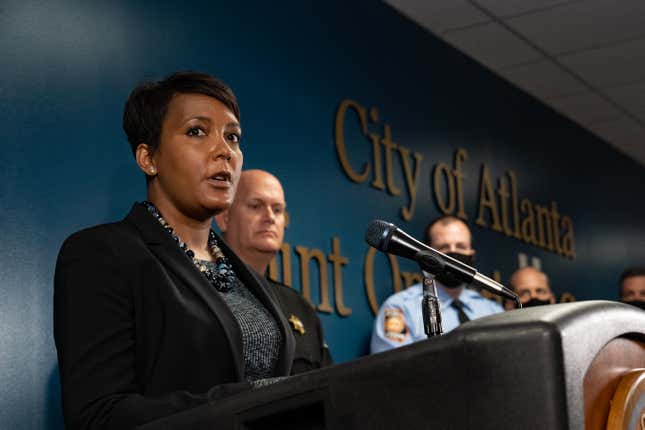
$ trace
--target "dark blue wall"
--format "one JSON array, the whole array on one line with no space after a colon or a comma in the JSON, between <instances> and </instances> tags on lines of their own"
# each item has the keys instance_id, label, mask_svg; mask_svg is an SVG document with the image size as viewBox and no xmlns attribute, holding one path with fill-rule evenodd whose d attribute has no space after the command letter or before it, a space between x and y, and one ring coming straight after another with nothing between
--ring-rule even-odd
<instances>
[{"instance_id":1,"label":"dark blue wall","mask_svg":"<svg viewBox=\"0 0 645 430\"><path fill-rule=\"evenodd\" d=\"M65 236L83 227L122 218L133 201L144 198L144 181L135 167L120 124L123 104L134 84L146 77L158 78L176 70L195 69L212 73L226 80L238 95L241 104L246 168L263 168L274 172L285 184L291 220L286 239L289 244L331 252L332 236L341 239L341 254L350 260L342 270L344 304L353 311L347 318L321 312L328 342L338 362L365 354L372 321L364 284L364 228L372 218L389 219L415 235L439 212L433 196L432 168L441 160L451 165L454 151L461 147L469 153L463 167L465 208L478 251L478 267L488 275L497 269L505 280L517 266L520 252L540 259L557 293L570 292L579 300L615 297L616 278L624 266L645 261L645 228L643 224L645 169L578 127L502 81L379 2L249 2L36 2L4 0L0 6L0 141L3 145L0 160L0 227L4 237L0 255L0 381L0 428L57 428L61 426L55 351L52 336L52 282L56 253ZM402 196L393 196L362 183L351 183L339 164L334 139L335 113L341 101L348 98L379 111L380 122L369 125L370 131L383 135L383 123L390 125L394 142L424 155L414 216L408 223L400 219L400 207L408 204L400 158L393 158L395 182L402 187ZM474 224L478 211L479 177L482 164L489 166L492 184L510 168L518 173L519 195L544 206L556 200L559 212L573 218L576 258L567 258ZM344 126L351 165L357 170L372 157L371 145L361 133L355 114L350 112ZM393 290L387 258L379 254L375 259L376 297L381 301ZM299 258L292 249L293 287L300 289ZM313 302L320 303L317 282L312 283ZM414 270L413 265L400 261L402 270ZM318 273L312 263L311 274L315 282Z\"/></svg>"}]
</instances>

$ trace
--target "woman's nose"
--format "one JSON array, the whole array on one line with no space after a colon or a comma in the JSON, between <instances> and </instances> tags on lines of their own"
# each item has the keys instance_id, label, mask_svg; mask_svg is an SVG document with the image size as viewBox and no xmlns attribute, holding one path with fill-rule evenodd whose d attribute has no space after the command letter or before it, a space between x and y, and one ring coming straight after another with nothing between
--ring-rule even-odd
<instances>
[{"instance_id":1,"label":"woman's nose","mask_svg":"<svg viewBox=\"0 0 645 430\"><path fill-rule=\"evenodd\" d=\"M220 158L230 161L233 155L233 151L231 147L223 135L216 137L213 146L212 150L213 154L213 157L217 159Z\"/></svg>"}]
</instances>

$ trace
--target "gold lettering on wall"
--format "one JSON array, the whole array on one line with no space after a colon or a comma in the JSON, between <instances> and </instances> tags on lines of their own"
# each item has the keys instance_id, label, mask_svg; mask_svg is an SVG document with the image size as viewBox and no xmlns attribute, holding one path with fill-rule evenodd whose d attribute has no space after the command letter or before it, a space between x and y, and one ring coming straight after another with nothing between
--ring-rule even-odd
<instances>
[{"instance_id":1,"label":"gold lettering on wall","mask_svg":"<svg viewBox=\"0 0 645 430\"><path fill-rule=\"evenodd\" d=\"M401 184L396 183L395 178L403 177L408 201L400 209L400 216L405 221L412 221L420 192L419 186L424 158L423 154L411 151L403 145L393 141L392 125L380 122L379 111L374 106L368 109L353 100L345 99L339 105L335 118L335 145L341 168L350 180L359 183L366 182L372 174L371 187L395 197L403 196ZM560 215L555 200L548 205L536 204L525 198L520 198L518 177L514 170L509 170L501 177L491 178L489 166L482 162L480 174L476 224L566 257L575 258L575 242L572 218ZM440 160L432 167L431 188L436 206L442 214L456 216L467 221L464 198L464 188L467 184L463 166L469 155L465 149L459 147L454 153L452 169L446 162ZM361 169L354 169L359 160L350 163L346 145L363 145L371 148L372 155L371 160L362 160ZM346 124L350 125L349 114L350 110L355 118L354 127L358 126L363 137L360 142L348 142L344 133ZM373 130L379 123L383 126L380 132ZM400 176L395 173L398 167ZM396 156L401 163L396 163Z\"/></svg>"},{"instance_id":2,"label":"gold lettering on wall","mask_svg":"<svg viewBox=\"0 0 645 430\"><path fill-rule=\"evenodd\" d=\"M572 293L568 292L564 292L561 296L559 302L562 303L575 302L576 300L575 296Z\"/></svg>"},{"instance_id":3,"label":"gold lettering on wall","mask_svg":"<svg viewBox=\"0 0 645 430\"><path fill-rule=\"evenodd\" d=\"M504 177L500 177L498 181L498 190L497 190L500 202L500 206L502 222L503 232L507 236L513 236L513 231L509 223L508 204L508 200L510 195L506 187L506 182Z\"/></svg>"},{"instance_id":4,"label":"gold lettering on wall","mask_svg":"<svg viewBox=\"0 0 645 430\"><path fill-rule=\"evenodd\" d=\"M535 229L535 225L533 211L533 205L528 199L524 198L521 202L521 209L523 214L525 214L525 217L522 222L522 237L524 241L530 244L537 245L538 243L536 236Z\"/></svg>"},{"instance_id":5,"label":"gold lettering on wall","mask_svg":"<svg viewBox=\"0 0 645 430\"><path fill-rule=\"evenodd\" d=\"M421 168L421 163L424 157L419 153L414 153L414 157L415 161L413 170L410 166L409 157L409 151L407 148L400 146L399 149L403 166L409 197L409 207L401 207L401 216L403 220L408 221L412 219L416 202L418 181Z\"/></svg>"},{"instance_id":6,"label":"gold lettering on wall","mask_svg":"<svg viewBox=\"0 0 645 430\"><path fill-rule=\"evenodd\" d=\"M369 133L368 135L372 145L372 149L374 168L374 178L371 184L372 187L379 190L385 190L385 185L383 181L383 175L381 159L380 139L380 135L376 133ZM370 108L370 119L371 123L377 123L379 119L377 108Z\"/></svg>"},{"instance_id":7,"label":"gold lettering on wall","mask_svg":"<svg viewBox=\"0 0 645 430\"><path fill-rule=\"evenodd\" d=\"M401 275L404 282L404 288L407 288L415 284L420 283L423 281L423 277L420 273L416 272L401 272Z\"/></svg>"},{"instance_id":8,"label":"gold lettering on wall","mask_svg":"<svg viewBox=\"0 0 645 430\"><path fill-rule=\"evenodd\" d=\"M385 156L385 161L386 181L388 192L392 195L397 196L401 194L401 190L398 188L394 182L393 170L392 161L392 150L398 150L398 145L391 140L391 129L389 125L385 123L384 128L384 136L381 142L383 144Z\"/></svg>"},{"instance_id":9,"label":"gold lettering on wall","mask_svg":"<svg viewBox=\"0 0 645 430\"><path fill-rule=\"evenodd\" d=\"M285 242L281 246L279 253L270 262L268 270L269 278L279 283L277 257L279 255L282 262L282 283L290 287L292 286L291 267L291 248L289 244Z\"/></svg>"},{"instance_id":10,"label":"gold lettering on wall","mask_svg":"<svg viewBox=\"0 0 645 430\"><path fill-rule=\"evenodd\" d=\"M391 125L383 123L382 135L368 130L368 116L370 124L378 124L380 118L378 111L375 107L369 108L369 116L366 108L351 100L345 99L340 104L335 117L335 147L342 170L351 181L359 183L365 182L371 173L373 175L371 187L395 197L402 195L402 190L395 180L395 169L397 165L395 158L399 158L399 163L407 193L408 201L406 205L402 206L400 213L403 220L408 221L412 219L417 199L417 195L420 174L423 170L422 165L423 155L393 141ZM366 141L371 142L372 160L363 162L360 171L355 170L349 160L347 148L348 144L357 144L357 142L348 143L345 138L345 125L349 111L355 111L361 131Z\"/></svg>"},{"instance_id":11,"label":"gold lettering on wall","mask_svg":"<svg viewBox=\"0 0 645 430\"><path fill-rule=\"evenodd\" d=\"M343 296L343 290L342 275L341 271L342 267L348 263L348 258L341 255L340 246L341 248L340 238L336 237L333 237L332 242L332 252L328 256L328 260L333 264L334 294L335 304L338 315L345 317L348 316L352 313L352 310L344 305Z\"/></svg>"},{"instance_id":12,"label":"gold lettering on wall","mask_svg":"<svg viewBox=\"0 0 645 430\"><path fill-rule=\"evenodd\" d=\"M455 208L457 204L457 211L456 216L467 221L467 216L465 209L463 194L463 180L465 176L462 170L462 162L467 159L467 152L460 148L455 152L452 171L446 163L440 162L435 165L433 176L433 182L434 198L437 205L441 212L445 215L453 215ZM446 188L447 194L445 200L442 188Z\"/></svg>"},{"instance_id":13,"label":"gold lettering on wall","mask_svg":"<svg viewBox=\"0 0 645 430\"><path fill-rule=\"evenodd\" d=\"M571 258L575 258L575 247L573 227L573 223L570 217L564 215L561 219L561 224L564 234L562 240L562 251L564 255Z\"/></svg>"},{"instance_id":14,"label":"gold lettering on wall","mask_svg":"<svg viewBox=\"0 0 645 430\"><path fill-rule=\"evenodd\" d=\"M335 121L335 143L338 157L344 172L353 182L361 183L366 180L370 172L370 167L369 163L364 163L359 174L354 171L348 159L344 136L344 126L346 113L348 109L354 110L358 115L361 129L364 135L367 133L366 115L366 110L355 101L346 99L342 101L337 111Z\"/></svg>"},{"instance_id":15,"label":"gold lettering on wall","mask_svg":"<svg viewBox=\"0 0 645 430\"><path fill-rule=\"evenodd\" d=\"M446 163L440 162L435 167L433 177L435 202L436 202L441 212L445 215L452 214L455 204L455 190L454 183L451 176L449 167ZM442 192L442 179L445 178L445 183L447 186L447 203Z\"/></svg>"},{"instance_id":16,"label":"gold lettering on wall","mask_svg":"<svg viewBox=\"0 0 645 430\"><path fill-rule=\"evenodd\" d=\"M458 211L456 216L464 220L467 220L467 217L464 206L463 191L463 180L465 176L462 171L462 163L469 157L465 149L458 148L454 156L454 168L453 173L455 180L457 196L458 207Z\"/></svg>"},{"instance_id":17,"label":"gold lettering on wall","mask_svg":"<svg viewBox=\"0 0 645 430\"><path fill-rule=\"evenodd\" d=\"M500 224L496 201L489 175L489 170L487 164L482 164L480 181L479 206L478 218L475 220L476 224L484 227L488 227L485 215L485 209L489 210L492 220L490 228L501 233L502 229Z\"/></svg>"},{"instance_id":18,"label":"gold lettering on wall","mask_svg":"<svg viewBox=\"0 0 645 430\"><path fill-rule=\"evenodd\" d=\"M545 247L550 251L554 251L553 242L551 224L551 217L548 208L537 205L535 205L534 208L536 212L538 225L538 246Z\"/></svg>"},{"instance_id":19,"label":"gold lettering on wall","mask_svg":"<svg viewBox=\"0 0 645 430\"><path fill-rule=\"evenodd\" d=\"M301 294L309 303L313 305L311 299L310 282L309 263L312 258L316 260L318 264L319 277L320 295L321 303L315 308L319 311L332 314L333 310L330 306L327 267L325 256L321 250L317 249L310 250L306 247L302 246L296 246L295 249L300 258L301 288Z\"/></svg>"},{"instance_id":20,"label":"gold lettering on wall","mask_svg":"<svg viewBox=\"0 0 645 430\"><path fill-rule=\"evenodd\" d=\"M370 247L365 255L364 270L364 282L369 305L374 315L378 312L379 305L377 301L375 290L374 267L374 260L377 250L374 248ZM401 291L401 274L396 257L390 254L387 254L389 261L392 274L392 284L395 293Z\"/></svg>"},{"instance_id":21,"label":"gold lettering on wall","mask_svg":"<svg viewBox=\"0 0 645 430\"><path fill-rule=\"evenodd\" d=\"M562 255L563 251L560 242L560 216L557 210L557 205L555 201L551 201L551 224L553 227L553 236L555 248L555 252Z\"/></svg>"},{"instance_id":22,"label":"gold lettering on wall","mask_svg":"<svg viewBox=\"0 0 645 430\"><path fill-rule=\"evenodd\" d=\"M327 261L332 264L332 276L333 282L331 286L334 290L334 298L337 315L344 317L350 316L353 310L345 305L342 275L342 268L348 264L349 259L341 254L341 241L339 237L332 237L332 250L326 260L322 249L310 249L304 246L296 246L295 251L300 259L300 289L302 297L313 306L311 288L310 264L313 259L319 272L320 304L314 307L321 312L329 313L333 312L330 301ZM292 286L291 250L291 244L284 242L278 254L269 263L268 274L269 278L279 283L278 256L282 262L282 283L290 287Z\"/></svg>"},{"instance_id":23,"label":"gold lettering on wall","mask_svg":"<svg viewBox=\"0 0 645 430\"><path fill-rule=\"evenodd\" d=\"M511 191L513 212L514 236L517 239L522 239L522 236L520 232L520 221L519 208L518 201L519 203L517 184L517 177L514 171L511 170L507 172L509 179Z\"/></svg>"}]
</instances>

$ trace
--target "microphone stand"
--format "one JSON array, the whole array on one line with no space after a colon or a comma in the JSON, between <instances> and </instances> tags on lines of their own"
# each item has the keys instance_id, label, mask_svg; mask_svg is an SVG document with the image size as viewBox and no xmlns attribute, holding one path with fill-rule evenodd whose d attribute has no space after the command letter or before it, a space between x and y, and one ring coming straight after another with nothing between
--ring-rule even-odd
<instances>
[{"instance_id":1,"label":"microphone stand","mask_svg":"<svg viewBox=\"0 0 645 430\"><path fill-rule=\"evenodd\" d=\"M423 283L423 289L422 312L424 323L424 329L428 339L443 334L442 322L439 301L437 297L437 291L434 279L436 273L441 273L445 268L445 263L441 257L425 251L421 251L416 254L415 259L419 265L424 276Z\"/></svg>"},{"instance_id":2,"label":"microphone stand","mask_svg":"<svg viewBox=\"0 0 645 430\"><path fill-rule=\"evenodd\" d=\"M425 332L428 338L439 336L443 334L442 322L439 301L437 297L437 291L434 279L435 275L429 273L424 270L423 273L423 291L422 310Z\"/></svg>"}]
</instances>

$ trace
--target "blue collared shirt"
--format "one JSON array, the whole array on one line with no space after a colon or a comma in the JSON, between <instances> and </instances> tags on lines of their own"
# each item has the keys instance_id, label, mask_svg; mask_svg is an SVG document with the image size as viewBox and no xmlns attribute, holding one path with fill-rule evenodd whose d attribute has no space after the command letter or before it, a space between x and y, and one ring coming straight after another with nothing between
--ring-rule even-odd
<instances>
[{"instance_id":1,"label":"blue collared shirt","mask_svg":"<svg viewBox=\"0 0 645 430\"><path fill-rule=\"evenodd\" d=\"M374 323L370 347L371 353L381 352L422 340L427 339L424 329L421 306L423 293L421 284L416 284L404 290L389 297L381 306ZM463 310L471 320L498 313L503 312L503 308L497 303L484 297L472 290L464 288L458 298L463 304ZM437 294L440 304L442 323L444 333L451 331L459 325L457 310L451 306L453 298L449 296L441 285L437 285ZM398 327L402 327L401 333L393 331Z\"/></svg>"}]
</instances>

